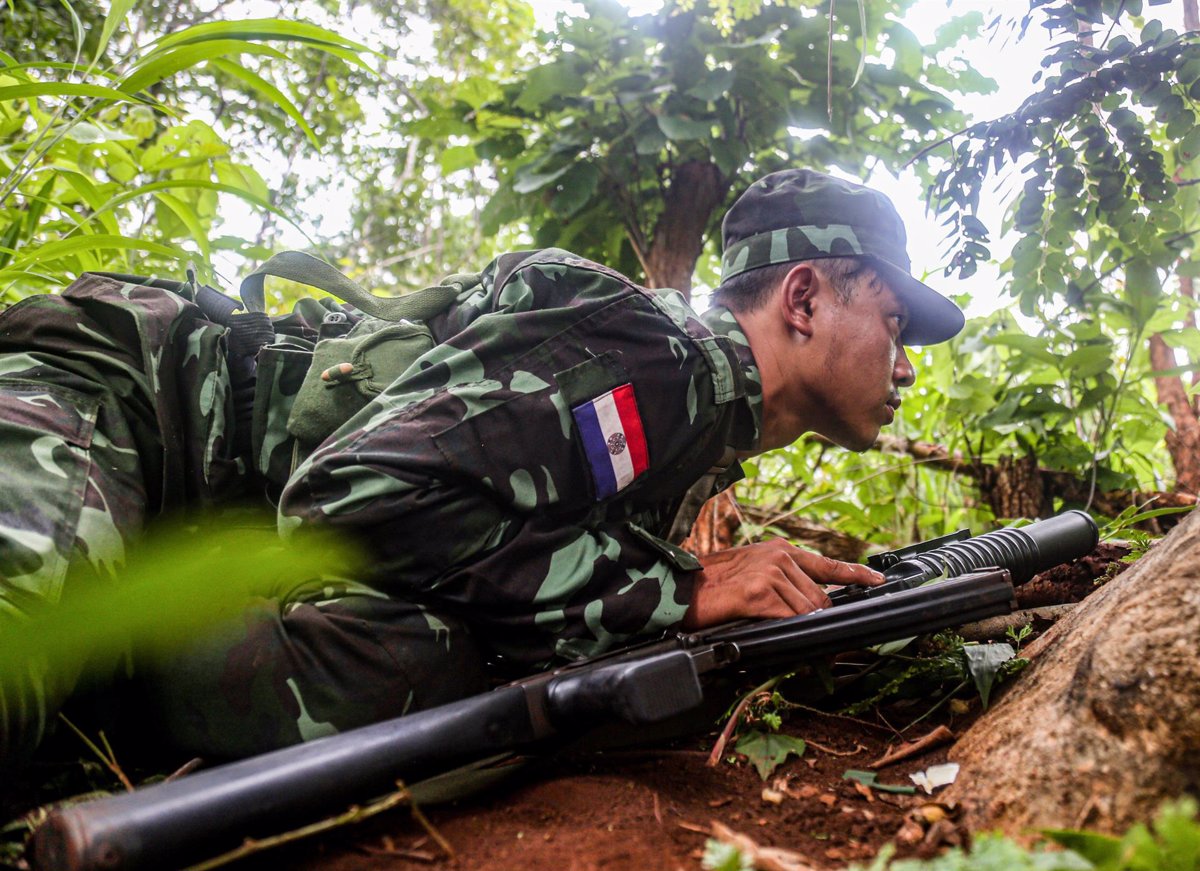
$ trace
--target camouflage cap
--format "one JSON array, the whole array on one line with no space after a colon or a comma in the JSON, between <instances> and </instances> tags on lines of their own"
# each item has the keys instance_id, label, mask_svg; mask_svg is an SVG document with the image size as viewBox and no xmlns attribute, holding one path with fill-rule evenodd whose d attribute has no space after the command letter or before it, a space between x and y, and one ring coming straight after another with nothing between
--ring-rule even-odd
<instances>
[{"instance_id":1,"label":"camouflage cap","mask_svg":"<svg viewBox=\"0 0 1200 871\"><path fill-rule=\"evenodd\" d=\"M723 224L722 282L750 270L779 263L835 257L857 256L867 259L909 307L909 321L902 338L905 344L926 345L944 341L956 335L964 325L963 313L953 302L911 276L904 224L887 196L864 186L810 170L782 170L755 181L727 212Z\"/></svg>"}]
</instances>

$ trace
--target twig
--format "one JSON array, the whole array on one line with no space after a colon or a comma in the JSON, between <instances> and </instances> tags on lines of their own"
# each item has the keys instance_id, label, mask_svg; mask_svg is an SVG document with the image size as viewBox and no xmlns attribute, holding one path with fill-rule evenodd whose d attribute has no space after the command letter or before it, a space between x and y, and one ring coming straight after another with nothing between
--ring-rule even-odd
<instances>
[{"instance_id":1,"label":"twig","mask_svg":"<svg viewBox=\"0 0 1200 871\"><path fill-rule=\"evenodd\" d=\"M397 791L365 806L352 806L341 814L287 832L261 839L248 838L238 847L204 862L187 867L184 871L208 871L256 853L349 824L357 823L406 803L410 805L414 817L453 858L453 852L412 801L410 791L399 781Z\"/></svg>"},{"instance_id":2,"label":"twig","mask_svg":"<svg viewBox=\"0 0 1200 871\"><path fill-rule=\"evenodd\" d=\"M804 738L805 744L827 754L839 757L843 757L852 756L866 749L862 744L856 742L855 748L848 751L839 751L810 739Z\"/></svg>"},{"instance_id":3,"label":"twig","mask_svg":"<svg viewBox=\"0 0 1200 871\"><path fill-rule=\"evenodd\" d=\"M412 802L411 807L412 815L438 845L450 860L456 859L456 853L451 845L440 832L432 824L426 817L416 804Z\"/></svg>"},{"instance_id":4,"label":"twig","mask_svg":"<svg viewBox=\"0 0 1200 871\"><path fill-rule=\"evenodd\" d=\"M125 774L117 761L110 745L103 731L98 733L105 750L103 750L90 739L72 722L63 713L59 712L58 716L69 727L118 779L128 792L134 792L134 786Z\"/></svg>"},{"instance_id":5,"label":"twig","mask_svg":"<svg viewBox=\"0 0 1200 871\"><path fill-rule=\"evenodd\" d=\"M918 723L930 716L946 704L953 697L959 692L968 686L969 681L964 680L935 704L927 711L919 717L900 730L902 733L910 729Z\"/></svg>"},{"instance_id":6,"label":"twig","mask_svg":"<svg viewBox=\"0 0 1200 871\"><path fill-rule=\"evenodd\" d=\"M164 782L170 782L181 778L191 773L203 764L203 758L196 757L183 764L174 772L165 778Z\"/></svg>"},{"instance_id":7,"label":"twig","mask_svg":"<svg viewBox=\"0 0 1200 871\"><path fill-rule=\"evenodd\" d=\"M922 737L889 750L878 759L868 764L867 768L880 768L924 752L939 744L955 740L956 736L944 725L940 725L934 730Z\"/></svg>"},{"instance_id":8,"label":"twig","mask_svg":"<svg viewBox=\"0 0 1200 871\"><path fill-rule=\"evenodd\" d=\"M900 735L900 731L890 726L884 726L857 718L846 715L830 712L798 703L786 702L786 708L798 710L831 718L845 720L869 728Z\"/></svg>"}]
</instances>

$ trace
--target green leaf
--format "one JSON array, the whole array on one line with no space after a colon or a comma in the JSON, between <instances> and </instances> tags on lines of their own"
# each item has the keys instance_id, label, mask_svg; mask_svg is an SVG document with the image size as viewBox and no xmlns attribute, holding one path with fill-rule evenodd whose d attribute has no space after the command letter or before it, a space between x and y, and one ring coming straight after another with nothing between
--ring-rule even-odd
<instances>
[{"instance_id":1,"label":"green leaf","mask_svg":"<svg viewBox=\"0 0 1200 871\"><path fill-rule=\"evenodd\" d=\"M479 161L474 145L463 145L461 146L452 146L445 149L438 156L439 165L443 173L448 175L460 170L476 165Z\"/></svg>"},{"instance_id":2,"label":"green leaf","mask_svg":"<svg viewBox=\"0 0 1200 871\"><path fill-rule=\"evenodd\" d=\"M1004 663L1014 658L1016 654L1012 646L1006 643L996 643L981 645L968 644L961 647L968 672L972 678L979 693L984 708L987 708L991 691L996 677Z\"/></svg>"},{"instance_id":3,"label":"green leaf","mask_svg":"<svg viewBox=\"0 0 1200 871\"><path fill-rule=\"evenodd\" d=\"M46 96L72 97L77 96L90 97L117 102L151 103L152 101L131 95L118 90L98 85L52 82L40 82L4 87L0 87L0 102Z\"/></svg>"},{"instance_id":4,"label":"green leaf","mask_svg":"<svg viewBox=\"0 0 1200 871\"><path fill-rule=\"evenodd\" d=\"M467 104L474 109L478 109L487 104L501 99L503 93L499 86L487 78L480 76L472 76L454 88L453 92L455 98Z\"/></svg>"},{"instance_id":5,"label":"green leaf","mask_svg":"<svg viewBox=\"0 0 1200 871\"><path fill-rule=\"evenodd\" d=\"M201 254L207 263L211 258L208 235L195 211L179 198L163 192L158 192L154 194L155 199L175 215L184 226L199 248Z\"/></svg>"},{"instance_id":6,"label":"green leaf","mask_svg":"<svg viewBox=\"0 0 1200 871\"><path fill-rule=\"evenodd\" d=\"M643 126L636 135L635 148L638 155L657 155L667 144L668 140L658 125L654 124L653 126Z\"/></svg>"},{"instance_id":7,"label":"green leaf","mask_svg":"<svg viewBox=\"0 0 1200 871\"><path fill-rule=\"evenodd\" d=\"M1042 829L1041 833L1063 847L1070 850L1096 865L1106 865L1117 862L1121 857L1121 841L1113 837L1093 832L1055 829Z\"/></svg>"},{"instance_id":8,"label":"green leaf","mask_svg":"<svg viewBox=\"0 0 1200 871\"><path fill-rule=\"evenodd\" d=\"M516 172L516 178L512 186L514 192L522 194L531 193L541 189L561 178L572 169L573 164L568 164L560 168L547 172L526 172L524 167Z\"/></svg>"},{"instance_id":9,"label":"green leaf","mask_svg":"<svg viewBox=\"0 0 1200 871\"><path fill-rule=\"evenodd\" d=\"M855 781L878 791L897 794L912 795L916 793L916 786L886 784L879 783L877 779L878 775L873 771L868 771L851 769L844 772L843 779Z\"/></svg>"},{"instance_id":10,"label":"green leaf","mask_svg":"<svg viewBox=\"0 0 1200 871\"><path fill-rule=\"evenodd\" d=\"M286 213L249 188L230 183L212 181L204 179L172 179L146 184L127 192L113 196L84 221L83 225L100 218L100 214L108 212L131 200L157 191L177 189L199 189L232 194L258 207L268 211L300 229L298 224Z\"/></svg>"},{"instance_id":11,"label":"green leaf","mask_svg":"<svg viewBox=\"0 0 1200 871\"><path fill-rule=\"evenodd\" d=\"M743 735L738 741L735 748L738 753L745 755L754 766L764 781L790 755L802 756L806 749L806 744L803 740L790 736L753 730Z\"/></svg>"},{"instance_id":12,"label":"green leaf","mask_svg":"<svg viewBox=\"0 0 1200 871\"><path fill-rule=\"evenodd\" d=\"M187 253L178 248L146 240L107 234L77 236L43 244L14 261L12 268L19 269L34 263L40 263L83 252L111 249L140 250L160 255L173 260L186 261L188 257Z\"/></svg>"},{"instance_id":13,"label":"green leaf","mask_svg":"<svg viewBox=\"0 0 1200 871\"><path fill-rule=\"evenodd\" d=\"M132 8L135 4L135 0L112 0L111 6L103 24L93 59L93 63L97 62L103 53L117 28L121 25Z\"/></svg>"},{"instance_id":14,"label":"green leaf","mask_svg":"<svg viewBox=\"0 0 1200 871\"><path fill-rule=\"evenodd\" d=\"M1200 127L1195 127L1180 141L1179 145L1180 155L1183 161L1189 162L1197 157L1200 153Z\"/></svg>"},{"instance_id":15,"label":"green leaf","mask_svg":"<svg viewBox=\"0 0 1200 871\"><path fill-rule=\"evenodd\" d=\"M213 58L209 63L226 74L239 80L253 91L257 92L276 105L292 118L315 147L319 147L320 143L315 133L302 114L292 101L271 83L237 63Z\"/></svg>"},{"instance_id":16,"label":"green leaf","mask_svg":"<svg viewBox=\"0 0 1200 871\"><path fill-rule=\"evenodd\" d=\"M724 842L714 838L710 838L706 841L701 861L701 867L707 871L753 871L755 866L753 860L744 854L736 845Z\"/></svg>"},{"instance_id":17,"label":"green leaf","mask_svg":"<svg viewBox=\"0 0 1200 871\"><path fill-rule=\"evenodd\" d=\"M32 609L28 619L5 621L5 644L0 646L0 682L5 682L40 659L69 674L89 660L118 655L128 647L131 636L146 653L161 655L198 637L205 628L223 620L237 619L254 597L269 597L326 572L348 577L358 559L345 540L323 535L300 535L281 541L270 516L237 525L209 518L193 526L164 527L148 534L117 572L119 583L91 586L49 608Z\"/></svg>"},{"instance_id":18,"label":"green leaf","mask_svg":"<svg viewBox=\"0 0 1200 871\"><path fill-rule=\"evenodd\" d=\"M327 51L329 46L348 48L356 52L371 52L366 46L319 26L303 22L269 18L238 21L221 21L194 25L161 38L152 44L154 50L161 50L172 46L208 40L232 39L250 41L294 41L312 43Z\"/></svg>"},{"instance_id":19,"label":"green leaf","mask_svg":"<svg viewBox=\"0 0 1200 871\"><path fill-rule=\"evenodd\" d=\"M712 137L712 121L698 121L682 116L661 114L656 117L658 125L662 132L671 141L684 141Z\"/></svg>"},{"instance_id":20,"label":"green leaf","mask_svg":"<svg viewBox=\"0 0 1200 871\"><path fill-rule=\"evenodd\" d=\"M706 101L713 101L728 92L734 81L735 77L734 70L719 68L710 71L704 78L685 92L689 96Z\"/></svg>"},{"instance_id":21,"label":"green leaf","mask_svg":"<svg viewBox=\"0 0 1200 871\"><path fill-rule=\"evenodd\" d=\"M549 205L552 212L563 217L570 217L586 204L596 190L600 177L599 170L591 162L581 162L574 165L569 172L560 179L557 185L559 191L551 200Z\"/></svg>"},{"instance_id":22,"label":"green leaf","mask_svg":"<svg viewBox=\"0 0 1200 871\"><path fill-rule=\"evenodd\" d=\"M222 39L186 44L152 52L137 62L119 82L117 87L128 93L136 93L179 72L213 59L231 59L243 54L265 55L284 61L287 56L273 47L237 40Z\"/></svg>"},{"instance_id":23,"label":"green leaf","mask_svg":"<svg viewBox=\"0 0 1200 871\"><path fill-rule=\"evenodd\" d=\"M514 104L517 108L533 112L556 97L569 96L576 96L582 91L587 80L578 72L576 63L561 61L537 67L526 74L524 87Z\"/></svg>"}]
</instances>

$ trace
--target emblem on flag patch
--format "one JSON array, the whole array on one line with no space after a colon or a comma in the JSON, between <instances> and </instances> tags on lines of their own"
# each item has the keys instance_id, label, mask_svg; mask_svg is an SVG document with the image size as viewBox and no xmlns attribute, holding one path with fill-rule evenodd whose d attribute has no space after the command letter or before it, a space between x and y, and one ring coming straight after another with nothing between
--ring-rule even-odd
<instances>
[{"instance_id":1,"label":"emblem on flag patch","mask_svg":"<svg viewBox=\"0 0 1200 871\"><path fill-rule=\"evenodd\" d=\"M648 469L648 451L642 424L631 384L624 384L601 396L571 408L580 432L585 453L595 481L597 500L603 500L622 490Z\"/></svg>"}]
</instances>

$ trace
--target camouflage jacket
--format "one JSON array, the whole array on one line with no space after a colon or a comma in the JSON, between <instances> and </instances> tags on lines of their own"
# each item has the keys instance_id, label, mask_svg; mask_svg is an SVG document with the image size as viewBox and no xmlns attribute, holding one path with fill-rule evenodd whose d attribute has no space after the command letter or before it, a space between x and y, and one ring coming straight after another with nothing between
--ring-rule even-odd
<instances>
[{"instance_id":1,"label":"camouflage jacket","mask_svg":"<svg viewBox=\"0 0 1200 871\"><path fill-rule=\"evenodd\" d=\"M340 429L295 471L280 500L281 527L308 522L348 527L365 539L377 568L368 583L385 595L415 601L467 619L497 654L526 666L593 655L632 637L655 634L678 625L690 600L697 559L677 546L702 500L741 475L732 454L757 445L762 391L750 349L728 309L716 308L700 317L674 291L647 291L614 271L555 249L502 256L487 267L483 282L430 324L439 344Z\"/></svg>"}]
</instances>

